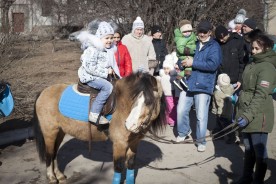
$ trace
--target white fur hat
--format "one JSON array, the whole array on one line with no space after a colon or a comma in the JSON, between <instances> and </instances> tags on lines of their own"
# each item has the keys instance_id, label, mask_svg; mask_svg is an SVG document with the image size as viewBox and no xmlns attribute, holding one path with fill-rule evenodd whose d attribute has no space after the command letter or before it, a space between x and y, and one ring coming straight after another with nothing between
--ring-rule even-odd
<instances>
[{"instance_id":1,"label":"white fur hat","mask_svg":"<svg viewBox=\"0 0 276 184\"><path fill-rule=\"evenodd\" d=\"M138 28L143 28L144 30L144 23L141 18L141 17L138 16L134 22L133 23L132 30L134 30Z\"/></svg>"},{"instance_id":2,"label":"white fur hat","mask_svg":"<svg viewBox=\"0 0 276 184\"><path fill-rule=\"evenodd\" d=\"M95 35L99 38L101 38L107 35L114 34L114 30L110 24L104 21L100 23L97 30Z\"/></svg>"},{"instance_id":3,"label":"white fur hat","mask_svg":"<svg viewBox=\"0 0 276 184\"><path fill-rule=\"evenodd\" d=\"M223 73L219 75L217 81L218 86L225 86L230 85L230 78L227 74Z\"/></svg>"},{"instance_id":4,"label":"white fur hat","mask_svg":"<svg viewBox=\"0 0 276 184\"><path fill-rule=\"evenodd\" d=\"M230 20L232 21L229 21L228 25L228 29L231 31L235 31L236 25L234 21L234 19Z\"/></svg>"},{"instance_id":5,"label":"white fur hat","mask_svg":"<svg viewBox=\"0 0 276 184\"><path fill-rule=\"evenodd\" d=\"M174 56L171 54L169 54L165 56L165 59L163 63L163 68L166 67L170 68L171 70L174 69Z\"/></svg>"}]
</instances>

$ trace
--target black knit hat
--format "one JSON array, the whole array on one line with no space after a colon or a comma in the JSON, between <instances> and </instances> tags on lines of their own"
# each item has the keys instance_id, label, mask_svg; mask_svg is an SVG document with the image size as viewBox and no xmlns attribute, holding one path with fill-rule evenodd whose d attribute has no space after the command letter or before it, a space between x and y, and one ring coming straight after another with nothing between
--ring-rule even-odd
<instances>
[{"instance_id":1,"label":"black knit hat","mask_svg":"<svg viewBox=\"0 0 276 184\"><path fill-rule=\"evenodd\" d=\"M215 31L215 35L217 39L220 39L228 35L229 33L227 29L222 25L220 25L216 27Z\"/></svg>"},{"instance_id":2,"label":"black knit hat","mask_svg":"<svg viewBox=\"0 0 276 184\"><path fill-rule=\"evenodd\" d=\"M197 31L200 31L198 32L202 31L207 32L211 30L212 30L212 25L209 21L205 20L204 20L200 22L199 23L197 27Z\"/></svg>"},{"instance_id":3,"label":"black knit hat","mask_svg":"<svg viewBox=\"0 0 276 184\"><path fill-rule=\"evenodd\" d=\"M257 28L256 22L252 19L249 18L245 20L243 24L254 30Z\"/></svg>"},{"instance_id":4,"label":"black knit hat","mask_svg":"<svg viewBox=\"0 0 276 184\"><path fill-rule=\"evenodd\" d=\"M156 33L157 32L162 32L162 30L160 26L156 25L154 25L151 29L151 33L152 35Z\"/></svg>"}]
</instances>

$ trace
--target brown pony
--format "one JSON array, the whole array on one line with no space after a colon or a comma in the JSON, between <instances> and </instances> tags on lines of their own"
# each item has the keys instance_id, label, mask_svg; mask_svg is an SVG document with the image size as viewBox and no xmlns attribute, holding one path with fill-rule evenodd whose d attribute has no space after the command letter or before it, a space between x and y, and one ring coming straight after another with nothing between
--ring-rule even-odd
<instances>
[{"instance_id":1,"label":"brown pony","mask_svg":"<svg viewBox=\"0 0 276 184\"><path fill-rule=\"evenodd\" d=\"M159 81L149 74L139 72L117 81L114 87L116 97L116 108L109 126L109 132L101 131L94 125L90 126L91 132L88 128L88 123L72 119L64 116L59 112L58 105L62 93L67 86L66 84L57 84L49 87L43 90L37 100L35 106L35 113L37 121L34 124L37 147L41 161L46 161L47 173L47 177L50 183L62 183L66 181L64 174L59 170L56 156L60 145L65 135L68 134L76 138L87 142L91 136L92 141L103 141L109 138L113 141L113 150L114 172L113 184L120 183L121 178L121 174L125 166L127 169L127 173L126 177L127 183L134 183L135 179L134 177L135 155L137 151L138 144L146 132L151 129L152 132L162 131L165 124L165 103L161 86Z\"/></svg>"}]
</instances>

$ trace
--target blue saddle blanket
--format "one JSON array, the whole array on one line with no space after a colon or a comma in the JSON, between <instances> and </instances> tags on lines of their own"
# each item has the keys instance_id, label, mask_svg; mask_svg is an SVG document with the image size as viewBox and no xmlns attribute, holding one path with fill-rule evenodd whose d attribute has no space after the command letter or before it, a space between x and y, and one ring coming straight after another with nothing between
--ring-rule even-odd
<instances>
[{"instance_id":1,"label":"blue saddle blanket","mask_svg":"<svg viewBox=\"0 0 276 184\"><path fill-rule=\"evenodd\" d=\"M79 93L74 90L74 85L70 85L64 90L61 96L59 103L59 109L60 113L67 117L78 120L88 122L89 105L90 95L84 94Z\"/></svg>"},{"instance_id":2,"label":"blue saddle blanket","mask_svg":"<svg viewBox=\"0 0 276 184\"><path fill-rule=\"evenodd\" d=\"M11 92L10 87L9 85L6 85L6 87L2 95L1 94L0 105L0 117L6 117L10 115L14 107L14 100Z\"/></svg>"}]
</instances>

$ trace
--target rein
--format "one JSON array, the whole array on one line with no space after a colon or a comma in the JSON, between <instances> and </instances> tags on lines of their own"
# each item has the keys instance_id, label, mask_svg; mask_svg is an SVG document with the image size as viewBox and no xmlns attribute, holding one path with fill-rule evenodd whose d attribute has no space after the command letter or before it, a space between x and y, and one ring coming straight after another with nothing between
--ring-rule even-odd
<instances>
[{"instance_id":1,"label":"rein","mask_svg":"<svg viewBox=\"0 0 276 184\"><path fill-rule=\"evenodd\" d=\"M168 167L163 168L159 168L154 166L152 166L148 164L147 163L146 167L151 169L165 171L165 170L168 171L172 170L185 169L193 166L197 166L202 165L215 159L217 157L214 155L211 156L199 162L194 162L196 163L189 164L185 166L176 167L172 168L166 168Z\"/></svg>"},{"instance_id":2,"label":"rein","mask_svg":"<svg viewBox=\"0 0 276 184\"><path fill-rule=\"evenodd\" d=\"M207 136L196 139L190 140L186 140L179 142L177 142L173 140L169 140L158 136L154 133L151 131L148 132L153 136L151 136L144 134L144 136L149 138L153 140L161 143L170 144L193 144L197 142L199 140L209 138L213 138L210 140L205 140L208 141L213 141L221 138L233 132L234 132L240 128L237 125L237 123L232 123L223 129L218 132L214 134L211 134ZM233 129L220 136L216 137L215 136L226 130L230 129L231 128Z\"/></svg>"},{"instance_id":3,"label":"rein","mask_svg":"<svg viewBox=\"0 0 276 184\"><path fill-rule=\"evenodd\" d=\"M144 133L144 136L149 138L153 140L161 143L172 144L193 144L199 140L205 138L213 138L210 140L205 140L208 141L213 141L225 136L239 129L239 126L237 126L237 123L232 123L220 131L214 134L210 134L210 135L197 139L189 140L191 141L186 140L181 142L177 142L173 140L164 139L164 138L158 136L151 131L148 132L153 135L151 136L149 136ZM148 168L156 170L167 171L173 170L182 169L188 168L194 166L198 166L206 163L215 159L217 157L214 155L211 156L199 162L197 162L183 166L171 168L166 168L168 167L162 168L152 166L148 164L145 166ZM224 131L229 129L231 128L233 129L229 131L222 135L215 138L215 136Z\"/></svg>"}]
</instances>

